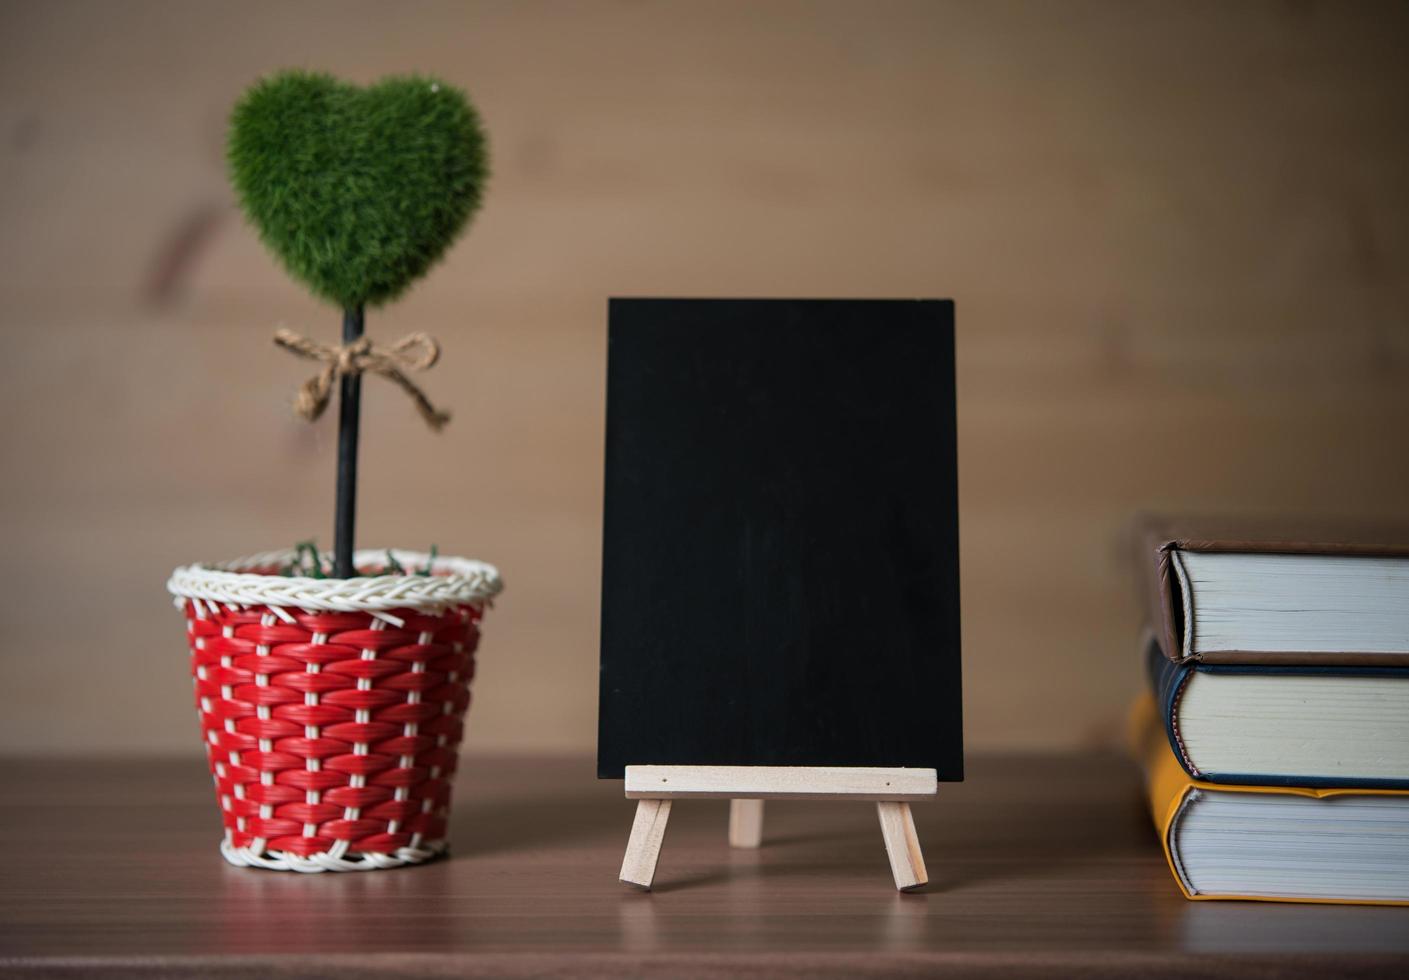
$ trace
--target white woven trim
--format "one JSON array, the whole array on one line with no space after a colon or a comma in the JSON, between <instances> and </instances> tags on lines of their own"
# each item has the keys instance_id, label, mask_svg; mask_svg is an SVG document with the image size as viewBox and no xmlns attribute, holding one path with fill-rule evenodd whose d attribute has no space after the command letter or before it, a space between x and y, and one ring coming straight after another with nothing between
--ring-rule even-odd
<instances>
[{"instance_id":1,"label":"white woven trim","mask_svg":"<svg viewBox=\"0 0 1409 980\"><path fill-rule=\"evenodd\" d=\"M488 563L455 557L437 557L430 575L382 575L343 579L319 579L255 573L249 570L283 567L295 558L293 550L289 549L256 554L218 564L195 564L175 569L166 586L180 604L186 600L238 607L264 605L288 619L284 607L309 611L373 612L405 607L430 613L454 606L482 603L502 591L503 585L497 569ZM429 554L392 549L391 554L406 569L424 569L430 560ZM354 563L362 567L385 563L387 551L364 550L354 554Z\"/></svg>"},{"instance_id":2,"label":"white woven trim","mask_svg":"<svg viewBox=\"0 0 1409 980\"><path fill-rule=\"evenodd\" d=\"M267 851L233 847L228 838L221 842L221 852L227 862L238 867L250 867L307 873L319 873L327 871L348 872L378 870L423 863L441 855L447 850L447 841L424 842L418 847L403 847L392 853L372 852L337 852L337 848L331 851L306 857L282 851Z\"/></svg>"}]
</instances>

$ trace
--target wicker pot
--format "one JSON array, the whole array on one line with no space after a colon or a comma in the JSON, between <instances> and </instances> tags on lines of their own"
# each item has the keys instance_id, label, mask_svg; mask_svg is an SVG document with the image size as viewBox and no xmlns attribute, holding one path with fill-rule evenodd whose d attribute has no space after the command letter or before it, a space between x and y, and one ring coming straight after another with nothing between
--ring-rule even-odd
<instances>
[{"instance_id":1,"label":"wicker pot","mask_svg":"<svg viewBox=\"0 0 1409 980\"><path fill-rule=\"evenodd\" d=\"M425 862L446 850L448 810L482 613L502 586L495 567L457 557L435 559L431 575L376 575L346 580L287 577L277 573L292 558L292 552L270 552L216 565L192 565L176 569L167 585L186 616L198 716L225 828L221 852L232 865L307 872L371 870ZM386 552L358 552L356 566L375 572L384 564ZM398 551L393 556L406 569L426 569L428 555Z\"/></svg>"}]
</instances>

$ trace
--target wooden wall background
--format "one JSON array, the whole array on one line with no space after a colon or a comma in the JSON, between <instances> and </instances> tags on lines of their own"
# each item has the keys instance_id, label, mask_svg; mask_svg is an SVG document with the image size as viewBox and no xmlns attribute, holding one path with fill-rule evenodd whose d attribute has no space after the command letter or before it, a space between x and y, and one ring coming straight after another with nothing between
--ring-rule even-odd
<instances>
[{"instance_id":1,"label":"wooden wall background","mask_svg":"<svg viewBox=\"0 0 1409 980\"><path fill-rule=\"evenodd\" d=\"M473 231L407 300L368 320L382 339L420 328L440 336L447 354L426 384L457 416L443 436L430 436L398 392L368 383L361 541L466 553L499 563L510 587L488 625L469 743L489 750L588 749L594 743L605 299L612 294L952 296L957 298L967 729L974 746L1059 747L1112 736L1141 677L1123 530L1139 508L1403 516L1409 501L1409 61L1409 7L1363 3L1069 2L58 3L0 4L0 597L0 750L197 751L181 625L162 588L171 567L330 535L333 427L294 421L287 403L307 369L268 341L280 322L332 337L339 321L287 280L233 211L221 164L225 114L238 92L263 71L300 64L364 81L409 68L437 72L471 90L492 129L495 179Z\"/></svg>"}]
</instances>

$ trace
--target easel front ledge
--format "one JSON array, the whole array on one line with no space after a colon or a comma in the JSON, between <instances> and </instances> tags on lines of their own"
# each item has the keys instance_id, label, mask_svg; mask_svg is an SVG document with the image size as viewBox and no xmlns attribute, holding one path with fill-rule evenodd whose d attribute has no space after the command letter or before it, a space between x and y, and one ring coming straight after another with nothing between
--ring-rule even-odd
<instances>
[{"instance_id":1,"label":"easel front ledge","mask_svg":"<svg viewBox=\"0 0 1409 980\"><path fill-rule=\"evenodd\" d=\"M934 798L937 792L937 770L916 768L637 765L625 768L625 797L639 801L620 877L623 882L647 890L651 889L673 799L731 799L729 843L737 847L757 847L761 841L763 799L876 801L882 832L897 890L908 891L925 886L928 878L909 803Z\"/></svg>"}]
</instances>

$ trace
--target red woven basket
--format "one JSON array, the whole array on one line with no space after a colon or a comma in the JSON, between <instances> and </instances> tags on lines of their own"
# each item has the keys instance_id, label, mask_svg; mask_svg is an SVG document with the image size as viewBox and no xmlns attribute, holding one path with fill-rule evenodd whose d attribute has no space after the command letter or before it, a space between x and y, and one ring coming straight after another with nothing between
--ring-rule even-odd
<instances>
[{"instance_id":1,"label":"red woven basket","mask_svg":"<svg viewBox=\"0 0 1409 980\"><path fill-rule=\"evenodd\" d=\"M285 555L258 555L220 567L194 566L176 570L169 585L186 615L196 702L204 742L225 827L221 851L232 864L293 871L370 870L424 862L445 851L451 791L484 607L501 586L492 566L450 558L436 560L434 576L373 576L348 580L314 580L269 574ZM395 558L407 567L425 567L430 557L398 551ZM365 553L360 562L386 553Z\"/></svg>"}]
</instances>

